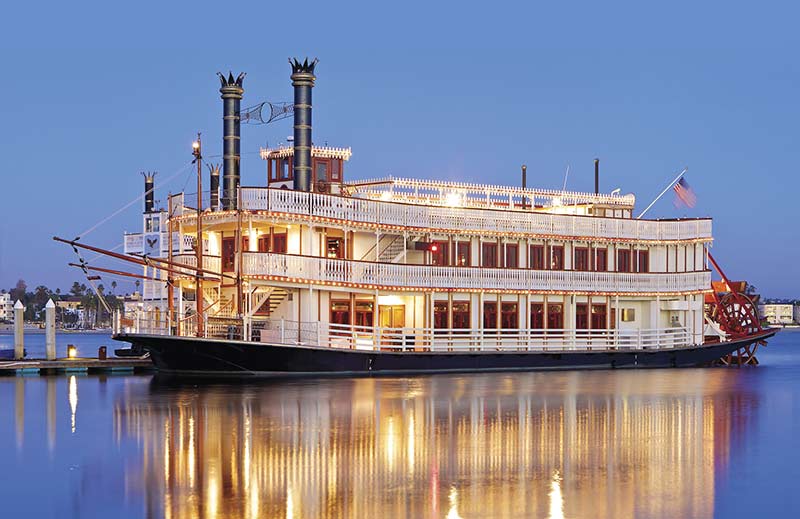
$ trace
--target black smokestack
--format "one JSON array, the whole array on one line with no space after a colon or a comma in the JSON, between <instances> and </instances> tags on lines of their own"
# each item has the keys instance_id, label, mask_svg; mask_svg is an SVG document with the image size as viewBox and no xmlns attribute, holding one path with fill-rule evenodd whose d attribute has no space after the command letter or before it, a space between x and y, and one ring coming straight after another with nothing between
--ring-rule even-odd
<instances>
[{"instance_id":1,"label":"black smokestack","mask_svg":"<svg viewBox=\"0 0 800 519\"><path fill-rule=\"evenodd\" d=\"M153 212L154 208L154 179L157 172L141 172L145 180L144 195L144 212L149 213Z\"/></svg>"},{"instance_id":2,"label":"black smokestack","mask_svg":"<svg viewBox=\"0 0 800 519\"><path fill-rule=\"evenodd\" d=\"M599 159L595 159L594 161L595 175L595 194L599 194Z\"/></svg>"},{"instance_id":3,"label":"black smokestack","mask_svg":"<svg viewBox=\"0 0 800 519\"><path fill-rule=\"evenodd\" d=\"M521 167L522 173L522 183L521 181L522 186L521 186L524 191L527 187L527 166L523 164ZM523 209L527 207L527 201L526 197L522 197L522 205Z\"/></svg>"},{"instance_id":4,"label":"black smokestack","mask_svg":"<svg viewBox=\"0 0 800 519\"><path fill-rule=\"evenodd\" d=\"M220 170L219 166L214 164L215 165L208 165L210 180L209 184L210 188L210 207L211 211L217 211L219 207L219 192Z\"/></svg>"},{"instance_id":5,"label":"black smokestack","mask_svg":"<svg viewBox=\"0 0 800 519\"><path fill-rule=\"evenodd\" d=\"M223 187L222 206L223 210L237 209L237 192L240 182L240 105L244 90L242 84L246 73L240 73L235 80L231 72L227 78L223 74L218 73L221 83L220 91L223 102Z\"/></svg>"},{"instance_id":6,"label":"black smokestack","mask_svg":"<svg viewBox=\"0 0 800 519\"><path fill-rule=\"evenodd\" d=\"M294 125L293 186L295 190L311 191L312 176L311 165L312 125L312 90L315 79L314 70L318 61L316 57L310 64L307 58L302 63L295 59L290 58L289 62L292 68L292 73L291 77L294 88Z\"/></svg>"}]
</instances>

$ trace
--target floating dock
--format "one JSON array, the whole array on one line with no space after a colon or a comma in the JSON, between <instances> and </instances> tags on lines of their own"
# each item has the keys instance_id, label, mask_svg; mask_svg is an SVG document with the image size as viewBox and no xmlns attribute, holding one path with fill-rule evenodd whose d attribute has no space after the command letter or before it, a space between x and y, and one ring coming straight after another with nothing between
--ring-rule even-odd
<instances>
[{"instance_id":1,"label":"floating dock","mask_svg":"<svg viewBox=\"0 0 800 519\"><path fill-rule=\"evenodd\" d=\"M0 361L0 376L31 375L57 375L70 373L105 374L137 374L154 372L155 368L150 358L113 358L102 360L95 358L64 358L54 360L34 359L26 360Z\"/></svg>"}]
</instances>

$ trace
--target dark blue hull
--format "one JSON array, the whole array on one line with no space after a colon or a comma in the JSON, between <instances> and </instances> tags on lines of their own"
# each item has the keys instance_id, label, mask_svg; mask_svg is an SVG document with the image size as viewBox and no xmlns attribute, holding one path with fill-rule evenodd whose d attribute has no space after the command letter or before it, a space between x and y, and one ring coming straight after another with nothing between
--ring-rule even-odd
<instances>
[{"instance_id":1,"label":"dark blue hull","mask_svg":"<svg viewBox=\"0 0 800 519\"><path fill-rule=\"evenodd\" d=\"M426 372L476 372L524 370L635 368L690 367L706 365L743 347L775 335L775 331L769 330L742 340L679 349L646 350L566 351L562 352L520 351L492 352L432 352L355 350L234 341L230 340L126 334L115 335L115 339L126 342L149 351L156 367L160 372L197 376L299 376L308 375L421 373Z\"/></svg>"}]
</instances>

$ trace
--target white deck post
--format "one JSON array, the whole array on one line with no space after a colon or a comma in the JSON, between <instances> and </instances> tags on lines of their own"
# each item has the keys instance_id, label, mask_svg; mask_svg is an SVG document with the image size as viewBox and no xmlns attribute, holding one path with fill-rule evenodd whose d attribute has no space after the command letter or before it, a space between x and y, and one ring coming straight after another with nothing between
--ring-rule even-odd
<instances>
[{"instance_id":1,"label":"white deck post","mask_svg":"<svg viewBox=\"0 0 800 519\"><path fill-rule=\"evenodd\" d=\"M14 315L15 359L22 359L24 356L24 307L21 301L17 300L14 306Z\"/></svg>"},{"instance_id":2,"label":"white deck post","mask_svg":"<svg viewBox=\"0 0 800 519\"><path fill-rule=\"evenodd\" d=\"M45 306L45 320L46 342L46 360L55 360L56 356L55 315L55 304L50 298Z\"/></svg>"}]
</instances>

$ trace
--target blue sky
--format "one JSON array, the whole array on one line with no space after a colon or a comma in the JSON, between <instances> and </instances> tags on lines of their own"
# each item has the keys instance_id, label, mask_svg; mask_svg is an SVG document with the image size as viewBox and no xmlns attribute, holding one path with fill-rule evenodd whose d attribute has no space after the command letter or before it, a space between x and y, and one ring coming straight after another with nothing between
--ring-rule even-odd
<instances>
[{"instance_id":1,"label":"blue sky","mask_svg":"<svg viewBox=\"0 0 800 519\"><path fill-rule=\"evenodd\" d=\"M651 211L651 217L714 216L714 254L732 278L750 280L767 297L800 297L797 231L799 87L797 8L789 3L576 3L440 3L411 1L399 3L252 4L102 3L3 7L10 24L0 36L0 148L3 158L0 230L0 287L9 288L21 277L30 285L68 286L81 275L67 266L73 252L49 240L52 235L75 236L141 194L143 170L158 170L156 199L181 189L189 177L182 174L167 186L159 183L187 164L194 133L203 131L206 156L221 153L221 112L216 71L246 71L244 107L265 100L292 100L287 56L319 57L314 95L314 139L331 145L352 146L354 154L346 173L351 178L393 175L517 184L522 162L536 186L560 188L567 165L571 167L568 189L592 190L592 159L601 158L601 189L635 193L642 209L681 168L689 166L687 179L699 196L696 209L676 210L668 196ZM291 119L267 127L243 127L243 184L264 184L265 167L255 154L261 144L278 142L291 133ZM140 230L140 203L85 236L85 241L110 248L120 243L122 232Z\"/></svg>"}]
</instances>

